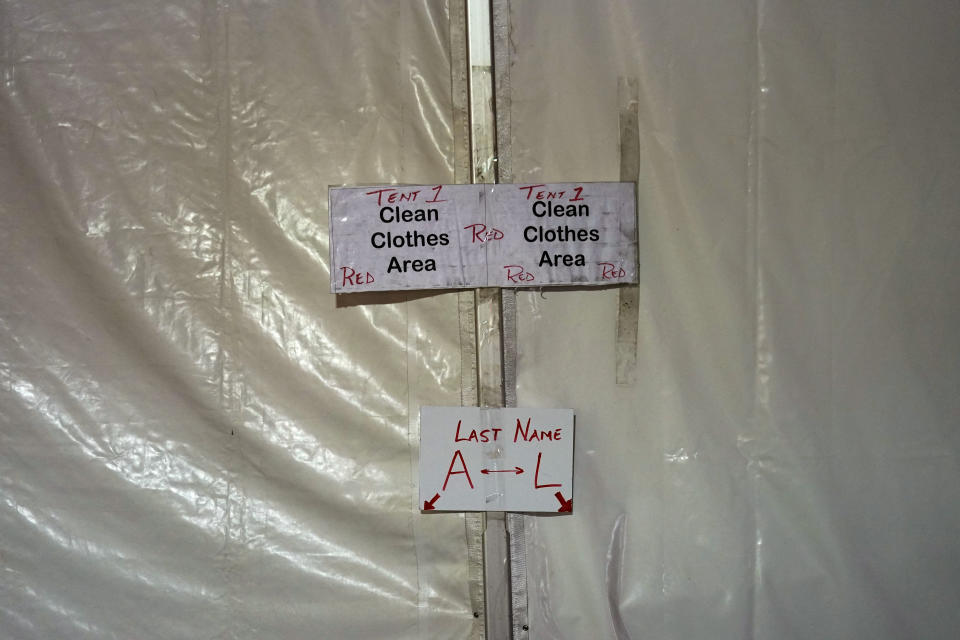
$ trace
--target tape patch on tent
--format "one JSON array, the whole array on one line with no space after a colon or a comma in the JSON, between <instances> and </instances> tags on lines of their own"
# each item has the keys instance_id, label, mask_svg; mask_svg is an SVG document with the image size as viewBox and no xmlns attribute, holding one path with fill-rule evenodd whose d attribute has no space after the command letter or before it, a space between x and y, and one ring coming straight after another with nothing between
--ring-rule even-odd
<instances>
[{"instance_id":1,"label":"tape patch on tent","mask_svg":"<svg viewBox=\"0 0 960 640\"><path fill-rule=\"evenodd\" d=\"M637 78L621 76L618 81L619 122L620 181L637 183L639 177L640 158L638 105L639 99L639 83ZM639 285L629 284L620 286L616 338L616 383L624 385L633 384L636 378L639 311Z\"/></svg>"}]
</instances>

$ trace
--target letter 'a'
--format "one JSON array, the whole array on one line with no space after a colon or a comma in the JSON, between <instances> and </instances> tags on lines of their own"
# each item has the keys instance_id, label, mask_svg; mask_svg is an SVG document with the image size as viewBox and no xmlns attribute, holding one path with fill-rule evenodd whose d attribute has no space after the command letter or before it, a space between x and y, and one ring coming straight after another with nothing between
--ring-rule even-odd
<instances>
[{"instance_id":1,"label":"letter 'a'","mask_svg":"<svg viewBox=\"0 0 960 640\"><path fill-rule=\"evenodd\" d=\"M448 481L452 475L465 474L471 489L475 488L474 487L464 460L460 450L456 450L452 459L441 490L446 491ZM453 471L454 465L459 457L462 471Z\"/></svg>"}]
</instances>

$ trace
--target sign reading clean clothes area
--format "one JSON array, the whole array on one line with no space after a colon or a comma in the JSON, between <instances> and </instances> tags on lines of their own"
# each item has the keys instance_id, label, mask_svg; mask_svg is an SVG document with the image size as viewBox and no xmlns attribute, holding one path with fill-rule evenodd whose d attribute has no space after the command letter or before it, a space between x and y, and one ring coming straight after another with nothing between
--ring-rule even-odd
<instances>
[{"instance_id":1,"label":"sign reading clean clothes area","mask_svg":"<svg viewBox=\"0 0 960 640\"><path fill-rule=\"evenodd\" d=\"M330 188L329 193L331 244L331 290L335 293L413 289L623 284L637 282L637 242L635 185L631 182L595 183L432 185Z\"/></svg>"},{"instance_id":2,"label":"sign reading clean clothes area","mask_svg":"<svg viewBox=\"0 0 960 640\"><path fill-rule=\"evenodd\" d=\"M421 407L419 500L422 511L485 511L572 512L574 417L572 409L489 408L469 407Z\"/></svg>"}]
</instances>

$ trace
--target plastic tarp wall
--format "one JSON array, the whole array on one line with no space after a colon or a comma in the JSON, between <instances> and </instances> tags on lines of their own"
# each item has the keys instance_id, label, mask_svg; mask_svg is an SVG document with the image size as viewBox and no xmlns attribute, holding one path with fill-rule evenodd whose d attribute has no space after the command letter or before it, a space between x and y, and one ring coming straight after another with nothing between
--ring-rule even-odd
<instances>
[{"instance_id":1,"label":"plastic tarp wall","mask_svg":"<svg viewBox=\"0 0 960 640\"><path fill-rule=\"evenodd\" d=\"M532 638L655 638L684 640L728 638L955 638L960 627L960 159L960 6L941 2L513 2L511 154L515 182L618 179L618 77L637 78L640 143L640 317L636 383L616 386L617 290L518 295L518 404L571 404L578 410L574 518L528 518Z\"/></svg>"},{"instance_id":2,"label":"plastic tarp wall","mask_svg":"<svg viewBox=\"0 0 960 640\"><path fill-rule=\"evenodd\" d=\"M326 187L331 184L453 181L454 152L448 10L444 3L353 2L6 2L0 20L0 638L454 638L471 634L463 518L416 512L416 409L422 404L459 404L461 381L457 296L450 294L339 300L327 292ZM515 2L511 14L511 149L515 181L617 180L617 78L636 78L640 91L640 315L636 382L615 384L617 290L521 292L518 297L519 404L574 407L578 417L574 515L527 519L531 625L533 638L953 638L960 623L960 393L960 180L960 17L956 3L661 2Z\"/></svg>"},{"instance_id":3,"label":"plastic tarp wall","mask_svg":"<svg viewBox=\"0 0 960 640\"><path fill-rule=\"evenodd\" d=\"M329 294L326 200L328 184L452 181L449 27L444 3L28 2L3 5L0 166L0 638L410 638L466 636L475 622L468 598L464 519L456 514L425 519L418 514L413 479L419 404L460 404L457 295L379 298L359 306Z\"/></svg>"}]
</instances>

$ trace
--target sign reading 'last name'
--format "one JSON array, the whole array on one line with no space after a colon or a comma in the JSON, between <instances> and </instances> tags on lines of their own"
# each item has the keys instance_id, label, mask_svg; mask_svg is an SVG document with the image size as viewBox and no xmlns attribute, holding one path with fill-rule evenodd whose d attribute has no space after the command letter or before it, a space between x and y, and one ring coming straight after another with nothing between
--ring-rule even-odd
<instances>
[{"instance_id":1,"label":"sign reading 'last name'","mask_svg":"<svg viewBox=\"0 0 960 640\"><path fill-rule=\"evenodd\" d=\"M421 407L419 501L422 511L485 511L572 512L573 492L573 451L574 433L573 412L569 409L491 408L465 407Z\"/></svg>"},{"instance_id":2,"label":"sign reading 'last name'","mask_svg":"<svg viewBox=\"0 0 960 640\"><path fill-rule=\"evenodd\" d=\"M330 188L329 192L331 245L331 289L334 293L410 289L619 284L637 282L637 250L635 188L634 183L561 183L535 184L428 185Z\"/></svg>"}]
</instances>

